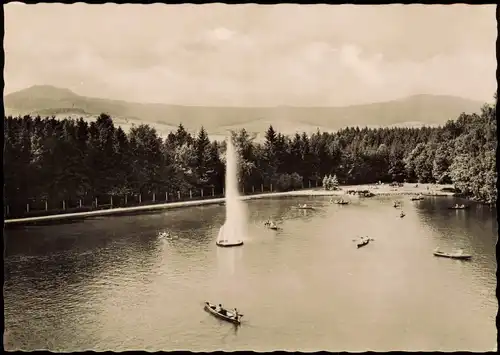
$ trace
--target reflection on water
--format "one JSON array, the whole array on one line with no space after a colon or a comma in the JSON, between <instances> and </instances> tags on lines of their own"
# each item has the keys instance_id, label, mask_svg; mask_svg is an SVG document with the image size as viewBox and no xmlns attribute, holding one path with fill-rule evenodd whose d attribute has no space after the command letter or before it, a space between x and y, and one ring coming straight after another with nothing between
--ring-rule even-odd
<instances>
[{"instance_id":1,"label":"reflection on water","mask_svg":"<svg viewBox=\"0 0 500 355\"><path fill-rule=\"evenodd\" d=\"M399 219L399 210L392 207L393 197L355 199L347 206L330 204L325 196L297 198L257 200L248 203L250 218L249 239L242 248L216 248L215 243L218 231L224 220L224 207L208 206L135 215L93 218L76 223L25 227L6 230L5 301L6 349L49 349L54 351L101 350L235 350L252 349L258 351L281 349L310 351L460 350L484 351L496 348L495 316L497 312L495 247L497 235L496 213L482 206L474 206L468 211L447 210L456 200L448 198L429 198L415 203L401 196L406 217ZM205 300L239 308L244 315L242 327L238 330L202 311ZM443 250L462 249L473 254L471 262L434 258L431 253L437 245ZM353 239L363 234L375 240L365 247L357 250ZM264 229L263 222L269 218L281 222L282 231ZM298 203L311 204L316 210L294 210Z\"/></svg>"}]
</instances>

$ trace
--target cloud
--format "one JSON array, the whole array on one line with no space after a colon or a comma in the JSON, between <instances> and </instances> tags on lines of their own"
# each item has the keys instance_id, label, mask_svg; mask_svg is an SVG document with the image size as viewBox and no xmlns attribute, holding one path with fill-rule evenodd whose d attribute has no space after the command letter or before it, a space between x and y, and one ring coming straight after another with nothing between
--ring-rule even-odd
<instances>
[{"instance_id":1,"label":"cloud","mask_svg":"<svg viewBox=\"0 0 500 355\"><path fill-rule=\"evenodd\" d=\"M312 6L286 5L268 6L248 5L234 6L216 5L142 6L128 5L117 7L111 4L99 6L77 5L36 5L11 7L9 3L6 7L6 32L4 45L6 52L5 80L7 93L35 84L49 84L66 87L84 95L137 101L208 105L344 105L374 101L388 100L407 95L423 93L455 95L483 100L490 99L496 88L496 61L495 54L496 24L494 7L457 5L440 6Z\"/></svg>"}]
</instances>

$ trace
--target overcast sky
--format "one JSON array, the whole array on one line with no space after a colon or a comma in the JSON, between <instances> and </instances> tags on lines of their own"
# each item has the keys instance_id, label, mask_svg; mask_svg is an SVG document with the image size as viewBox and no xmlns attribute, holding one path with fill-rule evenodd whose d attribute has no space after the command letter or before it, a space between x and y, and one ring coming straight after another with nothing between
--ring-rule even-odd
<instances>
[{"instance_id":1,"label":"overcast sky","mask_svg":"<svg viewBox=\"0 0 500 355\"><path fill-rule=\"evenodd\" d=\"M9 93L37 84L45 84L68 88L81 95L144 102L156 102L195 105L267 106L278 105L335 106L388 100L419 93L454 95L490 102L496 87L496 67L495 46L496 32L495 5L391 5L375 6L331 5L226 5L220 4L198 5L124 5L48 4L26 5L10 3L5 6L5 92Z\"/></svg>"}]
</instances>

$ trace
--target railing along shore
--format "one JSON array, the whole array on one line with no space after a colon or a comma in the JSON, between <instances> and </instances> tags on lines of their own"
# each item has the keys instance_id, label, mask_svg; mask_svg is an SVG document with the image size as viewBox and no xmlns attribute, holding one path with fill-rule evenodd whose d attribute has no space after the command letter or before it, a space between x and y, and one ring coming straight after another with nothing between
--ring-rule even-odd
<instances>
[{"instance_id":1,"label":"railing along shore","mask_svg":"<svg viewBox=\"0 0 500 355\"><path fill-rule=\"evenodd\" d=\"M25 211L19 211L13 215L9 213L9 205L4 210L5 224L22 224L37 221L62 219L81 218L89 216L95 216L130 213L151 210L220 203L224 202L224 191L218 193L212 188L207 189L191 190L183 195L179 190L174 194L166 192L161 194L110 196L89 199L89 198L71 202L61 201L58 208L54 208L47 200L27 203ZM273 185L266 188L263 184L258 188L252 187L250 192L242 191L243 199L263 198L275 196L328 195L342 195L353 189L361 190L369 189L376 195L411 195L420 194L434 196L450 196L454 193L446 189L435 191L436 185L432 189L416 186L410 183L410 189L402 187L391 187L387 185L364 185L343 186L337 191L324 190L319 187L312 187L310 182L309 186L285 192L273 191ZM379 186L384 188L379 190Z\"/></svg>"}]
</instances>

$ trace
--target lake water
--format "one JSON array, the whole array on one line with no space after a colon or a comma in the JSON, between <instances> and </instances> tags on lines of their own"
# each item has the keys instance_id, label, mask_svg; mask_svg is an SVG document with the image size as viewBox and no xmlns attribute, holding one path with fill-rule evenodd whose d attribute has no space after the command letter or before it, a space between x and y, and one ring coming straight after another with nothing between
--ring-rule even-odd
<instances>
[{"instance_id":1,"label":"lake water","mask_svg":"<svg viewBox=\"0 0 500 355\"><path fill-rule=\"evenodd\" d=\"M4 299L5 305L5 349L70 351L85 350L176 350L211 351L215 350L380 351L400 350L487 351L496 349L496 265L495 248L497 237L496 213L485 206L473 205L469 211L447 210L455 199L438 197L412 203L408 197L353 198L350 206L329 205L327 197L302 197L298 198L247 201L250 218L250 236L243 247L223 249L215 246L218 229L224 221L224 206L210 206L171 210L148 214L93 218L72 223L18 228L5 230L6 242ZM244 315L241 328L219 320L202 310L204 300L238 308ZM432 251L438 246L444 251L459 247L474 255L470 262L433 257ZM268 216L281 221L282 231L265 230L262 223ZM358 250L352 239L358 235L370 235L375 241ZM406 217L401 219L392 204L395 199L402 200ZM316 211L297 210L292 207L305 202L318 207ZM177 237L159 238L160 231L168 231Z\"/></svg>"}]
</instances>

